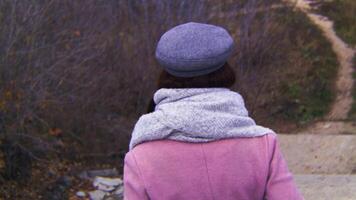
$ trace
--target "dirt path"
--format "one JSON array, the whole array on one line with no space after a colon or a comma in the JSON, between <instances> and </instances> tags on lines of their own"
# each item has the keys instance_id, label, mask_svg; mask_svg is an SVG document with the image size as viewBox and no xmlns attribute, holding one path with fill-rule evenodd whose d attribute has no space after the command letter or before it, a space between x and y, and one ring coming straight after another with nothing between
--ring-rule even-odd
<instances>
[{"instance_id":1,"label":"dirt path","mask_svg":"<svg viewBox=\"0 0 356 200\"><path fill-rule=\"evenodd\" d=\"M345 130L351 130L354 128L348 128L349 126L353 127L352 123L340 122L334 122L348 119L348 113L351 107L353 101L352 96L353 76L352 78L353 69L352 65L353 65L352 61L355 50L350 47L337 36L333 28L333 22L326 17L317 14L311 13L311 7L310 5L311 1L303 0L297 0L296 7L305 13L311 21L321 29L324 35L331 43L333 49L337 56L340 65L337 76L336 85L336 98L329 112L322 122L319 122L309 127L305 132L316 133L320 131L325 132L325 129L328 129L328 132L336 133L341 133Z\"/></svg>"},{"instance_id":2,"label":"dirt path","mask_svg":"<svg viewBox=\"0 0 356 200\"><path fill-rule=\"evenodd\" d=\"M330 111L322 120L311 125L302 131L296 130L299 133L331 133L335 134L356 133L356 126L355 122L345 122L348 118L348 113L351 108L353 100L352 95L353 79L352 75L353 71L353 57L355 53L354 49L350 47L342 40L337 36L333 28L333 22L326 17L313 13L312 12L312 7L313 1L303 0L285 0L296 4L296 8L304 12L307 16L315 25L321 29L324 35L330 42L333 50L336 54L340 65L336 79L336 83L335 87L336 93L336 97L331 107ZM230 18L241 14L246 14L251 11L247 10L243 10L240 12L227 13ZM278 9L287 6L277 4L268 9ZM254 11L255 12L261 12L266 10L266 8L261 8ZM221 16L216 16L212 13L211 17L226 17L226 13Z\"/></svg>"},{"instance_id":3,"label":"dirt path","mask_svg":"<svg viewBox=\"0 0 356 200\"><path fill-rule=\"evenodd\" d=\"M351 48L336 35L334 30L332 21L323 16L311 13L310 3L306 0L297 0L296 7L305 13L312 22L321 29L325 37L330 41L339 61L339 67L335 85L336 95L336 99L332 105L329 113L325 116L323 120L312 124L305 130L296 132L306 134L296 134L280 135L281 146L289 167L295 175L296 183L306 199L343 199L348 200L355 199L356 193L350 192L351 188L355 188L356 182L356 176L351 174L356 173L355 168L356 159L355 155L356 149L355 143L356 137L356 122L346 121L350 109L353 102L351 93L353 84L353 79L352 74L353 70L352 65L352 59L356 51ZM351 134L349 135L340 135L342 134Z\"/></svg>"}]
</instances>

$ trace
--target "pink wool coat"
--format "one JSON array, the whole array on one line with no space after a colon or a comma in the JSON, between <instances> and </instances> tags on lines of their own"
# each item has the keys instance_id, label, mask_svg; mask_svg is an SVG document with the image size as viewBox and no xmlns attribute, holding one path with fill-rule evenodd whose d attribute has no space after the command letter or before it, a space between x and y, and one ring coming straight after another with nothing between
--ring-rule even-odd
<instances>
[{"instance_id":1,"label":"pink wool coat","mask_svg":"<svg viewBox=\"0 0 356 200\"><path fill-rule=\"evenodd\" d=\"M263 136L251 138L243 138L227 139L205 143L191 143L168 140L160 140L143 143L138 145L126 154L124 170L124 200L131 200L242 200L299 200L304 199L298 191L294 182L292 176L282 155L275 134L268 134Z\"/></svg>"}]
</instances>

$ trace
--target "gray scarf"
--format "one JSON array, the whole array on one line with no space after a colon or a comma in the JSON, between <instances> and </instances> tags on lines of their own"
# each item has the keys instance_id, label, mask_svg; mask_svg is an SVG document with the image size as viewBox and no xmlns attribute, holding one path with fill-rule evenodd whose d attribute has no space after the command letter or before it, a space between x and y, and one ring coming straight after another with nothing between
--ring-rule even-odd
<instances>
[{"instance_id":1,"label":"gray scarf","mask_svg":"<svg viewBox=\"0 0 356 200\"><path fill-rule=\"evenodd\" d=\"M245 107L243 99L238 93L226 88L200 88L178 89L167 89L163 88L156 91L154 95L155 108L154 112L143 115L140 117L134 128L130 144L130 149L143 142L156 140L167 139L190 142L208 142L227 138L244 137L255 137L264 135L270 133L275 133L270 129L256 125L253 119L248 116L248 112Z\"/></svg>"}]
</instances>

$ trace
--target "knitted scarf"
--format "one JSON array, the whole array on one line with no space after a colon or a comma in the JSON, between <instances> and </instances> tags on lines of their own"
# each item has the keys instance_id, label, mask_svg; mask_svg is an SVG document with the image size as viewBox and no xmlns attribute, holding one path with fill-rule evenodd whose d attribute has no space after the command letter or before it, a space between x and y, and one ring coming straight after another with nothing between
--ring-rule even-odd
<instances>
[{"instance_id":1,"label":"knitted scarf","mask_svg":"<svg viewBox=\"0 0 356 200\"><path fill-rule=\"evenodd\" d=\"M244 137L255 137L264 135L270 133L275 133L270 129L256 125L255 121L248 116L248 112L245 107L243 99L240 94L227 88L200 88L178 89L168 89L164 88L156 91L153 99L156 105L153 112L143 115L139 119L134 128L130 144L130 149L143 142L157 140L166 139L189 142L206 142L229 138Z\"/></svg>"}]
</instances>

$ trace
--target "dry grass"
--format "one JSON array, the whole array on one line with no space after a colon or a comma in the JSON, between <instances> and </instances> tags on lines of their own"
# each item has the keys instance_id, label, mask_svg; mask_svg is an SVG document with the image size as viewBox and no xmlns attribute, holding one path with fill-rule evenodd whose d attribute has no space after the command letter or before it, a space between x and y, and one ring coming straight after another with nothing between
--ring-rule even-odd
<instances>
[{"instance_id":1,"label":"dry grass","mask_svg":"<svg viewBox=\"0 0 356 200\"><path fill-rule=\"evenodd\" d=\"M333 21L334 21L334 26L337 33L343 40L351 45L356 45L356 19L355 15L356 11L356 1L352 0L333 0L331 1L321 1L321 5L319 9L317 11L324 15L328 17Z\"/></svg>"},{"instance_id":2,"label":"dry grass","mask_svg":"<svg viewBox=\"0 0 356 200\"><path fill-rule=\"evenodd\" d=\"M323 116L333 98L332 88L337 62L329 44L303 14L295 11L291 8L269 9L270 5L279 1L254 1L238 2L229 0L217 2L213 0L205 1L146 1L146 5L134 0L120 1L101 1L91 0L85 1L55 0L39 2L6 0L0 2L0 96L0 137L19 143L36 160L44 159L51 162L78 162L78 155L89 166L91 162L101 160L97 157L113 156L114 161L107 160L108 164L121 163L123 154L127 149L131 131L136 120L143 113L155 89L155 80L160 69L154 59L154 49L160 35L170 27L188 21L208 22L223 26L231 32L236 41L236 51L229 62L237 72L238 80L233 89L242 93L252 116L260 123L280 131L284 131ZM21 188L29 188L36 180L32 180ZM16 196L16 190L6 190ZM42 193L36 189L36 195ZM49 177L47 181L54 179Z\"/></svg>"}]
</instances>

